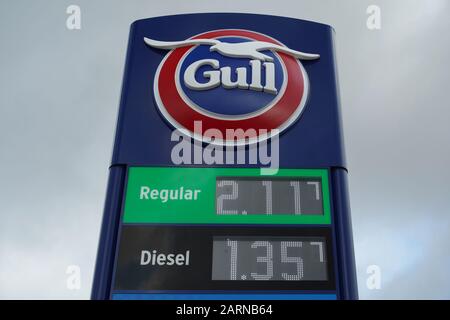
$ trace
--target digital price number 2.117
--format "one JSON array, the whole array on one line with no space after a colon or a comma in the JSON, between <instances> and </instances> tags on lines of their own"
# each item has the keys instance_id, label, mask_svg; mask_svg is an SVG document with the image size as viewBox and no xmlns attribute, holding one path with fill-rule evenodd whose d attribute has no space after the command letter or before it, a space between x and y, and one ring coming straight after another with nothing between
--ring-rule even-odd
<instances>
[{"instance_id":1,"label":"digital price number 2.117","mask_svg":"<svg viewBox=\"0 0 450 320\"><path fill-rule=\"evenodd\" d=\"M243 178L234 178L224 177L216 179L216 213L219 215L249 215L253 214L260 215L324 215L323 205L322 186L321 178L281 179L275 179L269 180L265 179Z\"/></svg>"}]
</instances>

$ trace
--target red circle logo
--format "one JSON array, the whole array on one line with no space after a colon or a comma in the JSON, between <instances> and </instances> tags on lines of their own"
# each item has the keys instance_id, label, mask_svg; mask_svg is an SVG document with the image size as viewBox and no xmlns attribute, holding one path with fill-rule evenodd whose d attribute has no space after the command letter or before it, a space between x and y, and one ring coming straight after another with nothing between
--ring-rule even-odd
<instances>
[{"instance_id":1,"label":"red circle logo","mask_svg":"<svg viewBox=\"0 0 450 320\"><path fill-rule=\"evenodd\" d=\"M207 32L183 41L165 42L144 38L148 45L161 49L172 49L161 62L155 75L153 88L156 102L161 113L171 125L190 137L206 142L218 144L249 144L269 138L276 134L280 133L294 123L300 116L306 104L309 85L307 75L300 61L302 53L288 48L273 38L254 31L226 29ZM316 59L319 55L303 54L306 59ZM236 132L245 133L240 137Z\"/></svg>"}]
</instances>

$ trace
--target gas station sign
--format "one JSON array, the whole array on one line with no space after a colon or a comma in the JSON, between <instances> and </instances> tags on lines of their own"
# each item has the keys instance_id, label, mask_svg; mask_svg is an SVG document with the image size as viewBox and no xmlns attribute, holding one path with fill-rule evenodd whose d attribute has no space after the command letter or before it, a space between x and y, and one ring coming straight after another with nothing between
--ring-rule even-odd
<instances>
[{"instance_id":1,"label":"gas station sign","mask_svg":"<svg viewBox=\"0 0 450 320\"><path fill-rule=\"evenodd\" d=\"M144 19L134 22L131 28L119 114L92 295L93 299L148 299L152 300L215 299L256 300L357 299L355 269L347 186L347 172L343 147L339 99L333 42L334 32L328 25L288 18L247 14L191 14Z\"/></svg>"}]
</instances>

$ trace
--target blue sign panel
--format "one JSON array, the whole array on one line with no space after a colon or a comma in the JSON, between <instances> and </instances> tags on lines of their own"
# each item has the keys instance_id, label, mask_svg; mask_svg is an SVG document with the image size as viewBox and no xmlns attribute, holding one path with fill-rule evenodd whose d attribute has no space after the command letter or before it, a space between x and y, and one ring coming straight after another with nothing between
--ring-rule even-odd
<instances>
[{"instance_id":1,"label":"blue sign panel","mask_svg":"<svg viewBox=\"0 0 450 320\"><path fill-rule=\"evenodd\" d=\"M357 292L347 182L347 170L344 154L332 27L323 24L289 18L248 14L217 13L168 16L139 20L131 26L117 127L92 293L92 299L143 299L156 300L229 299L288 300L311 299L357 299Z\"/></svg>"}]
</instances>

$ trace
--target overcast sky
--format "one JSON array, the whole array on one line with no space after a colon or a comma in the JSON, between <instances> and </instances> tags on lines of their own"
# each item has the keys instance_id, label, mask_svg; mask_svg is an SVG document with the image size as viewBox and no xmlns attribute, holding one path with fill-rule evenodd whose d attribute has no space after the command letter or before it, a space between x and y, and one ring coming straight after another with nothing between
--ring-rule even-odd
<instances>
[{"instance_id":1,"label":"overcast sky","mask_svg":"<svg viewBox=\"0 0 450 320\"><path fill-rule=\"evenodd\" d=\"M0 266L0 298L89 298L115 127L129 26L133 20L162 15L198 12L243 12L280 15L326 23L335 28L345 138L350 180L350 192L360 297L368 299L391 298L450 298L450 251L448 247L450 240L450 62L450 2L446 0L367 1L363 0L225 1L206 0L202 1L48 1L1 0L0 5ZM70 31L66 28L66 7L74 3L81 7L82 30ZM82 278L81 290L68 290L66 286L66 269L68 265L80 265ZM373 264L380 266L382 273L381 290L369 290L366 286L366 268ZM366 9L371 3L381 7L382 30L368 30Z\"/></svg>"}]
</instances>

